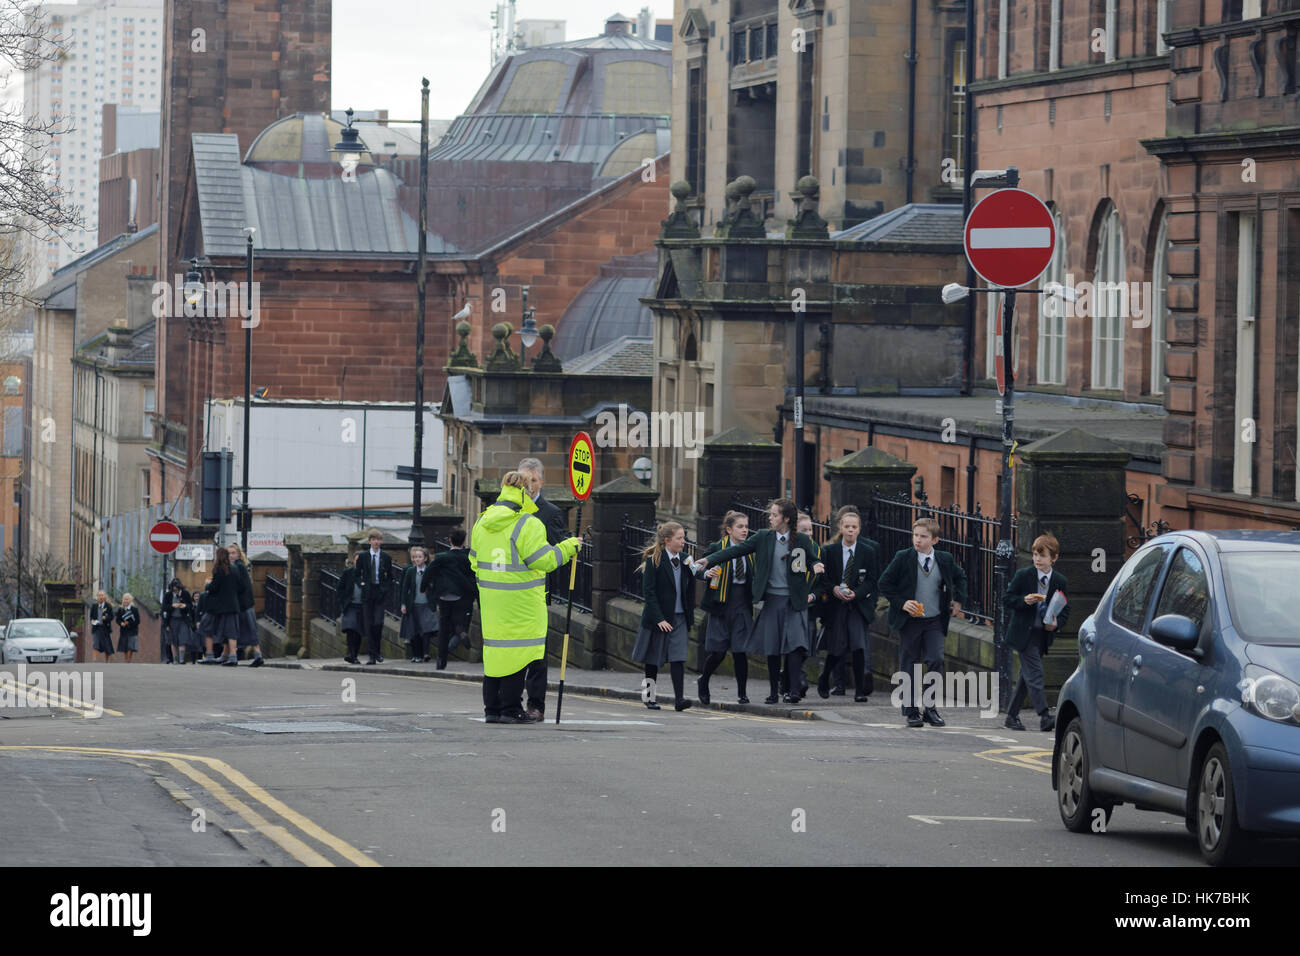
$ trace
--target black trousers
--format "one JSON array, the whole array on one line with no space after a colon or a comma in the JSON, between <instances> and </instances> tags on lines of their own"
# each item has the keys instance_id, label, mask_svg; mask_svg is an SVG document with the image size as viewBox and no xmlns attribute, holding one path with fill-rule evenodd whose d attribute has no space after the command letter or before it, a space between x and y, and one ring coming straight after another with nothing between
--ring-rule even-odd
<instances>
[{"instance_id":1,"label":"black trousers","mask_svg":"<svg viewBox=\"0 0 1300 956\"><path fill-rule=\"evenodd\" d=\"M905 713L916 709L923 689L916 681L915 664L924 663L926 671L933 671L942 676L944 669L944 632L941 618L937 616L932 618L914 618L906 622L900 630L900 670L905 676L910 685L911 695L904 693L902 708Z\"/></svg>"},{"instance_id":2,"label":"black trousers","mask_svg":"<svg viewBox=\"0 0 1300 956\"><path fill-rule=\"evenodd\" d=\"M842 686L844 682L844 670L851 660L855 691L856 695L868 695L872 692L866 676L865 654L864 650L853 650L850 655L839 656L828 654L819 686L829 684L831 677L835 676L836 686Z\"/></svg>"},{"instance_id":3,"label":"black trousers","mask_svg":"<svg viewBox=\"0 0 1300 956\"><path fill-rule=\"evenodd\" d=\"M345 632L347 651L347 656L349 659L356 660L360 651L362 636L359 632L353 630L349 630Z\"/></svg>"},{"instance_id":4,"label":"black trousers","mask_svg":"<svg viewBox=\"0 0 1300 956\"><path fill-rule=\"evenodd\" d=\"M485 677L482 690L485 716L499 716L503 714L511 716L519 716L524 712L521 704L524 687L524 678L525 670L521 669L513 674L502 677Z\"/></svg>"},{"instance_id":5,"label":"black trousers","mask_svg":"<svg viewBox=\"0 0 1300 956\"><path fill-rule=\"evenodd\" d=\"M363 605L364 619L368 630L368 653L372 659L377 659L381 656L380 652L383 632L384 616L384 601L368 602ZM378 623L371 623L377 619Z\"/></svg>"},{"instance_id":6,"label":"black trousers","mask_svg":"<svg viewBox=\"0 0 1300 956\"><path fill-rule=\"evenodd\" d=\"M539 660L533 661L524 670L524 681L527 694L527 707L544 713L548 678L548 670L547 659L544 657Z\"/></svg>"},{"instance_id":7,"label":"black trousers","mask_svg":"<svg viewBox=\"0 0 1300 956\"><path fill-rule=\"evenodd\" d=\"M438 600L439 628L439 661L445 663L450 640L453 635L461 635L463 645L467 642L472 615L473 598L462 598L454 601Z\"/></svg>"}]
</instances>

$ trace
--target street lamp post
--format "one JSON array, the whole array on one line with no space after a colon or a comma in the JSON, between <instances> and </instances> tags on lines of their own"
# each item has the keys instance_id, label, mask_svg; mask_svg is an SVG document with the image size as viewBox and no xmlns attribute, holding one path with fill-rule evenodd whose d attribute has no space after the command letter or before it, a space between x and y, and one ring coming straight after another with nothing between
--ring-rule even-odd
<instances>
[{"instance_id":1,"label":"street lamp post","mask_svg":"<svg viewBox=\"0 0 1300 956\"><path fill-rule=\"evenodd\" d=\"M429 80L422 77L421 100L421 116L417 290L418 306L416 337L416 372L414 414L414 447L412 523L408 538L411 545L424 545L423 529L420 524L422 488L423 448L424 335L426 315L428 185L429 123Z\"/></svg>"},{"instance_id":2,"label":"street lamp post","mask_svg":"<svg viewBox=\"0 0 1300 956\"><path fill-rule=\"evenodd\" d=\"M244 415L243 429L242 470L242 503L240 511L240 529L241 551L247 561L248 535L251 526L250 489L249 482L251 419L251 335L253 323L251 315L243 319L245 334ZM246 275L248 302L253 302L254 227L246 227Z\"/></svg>"},{"instance_id":3,"label":"street lamp post","mask_svg":"<svg viewBox=\"0 0 1300 956\"><path fill-rule=\"evenodd\" d=\"M521 290L521 296L522 304L520 336L521 345L520 358L520 368L526 370L526 352L528 348L535 344L538 338L538 331L535 319L535 310L528 306L530 286L524 285Z\"/></svg>"}]
</instances>

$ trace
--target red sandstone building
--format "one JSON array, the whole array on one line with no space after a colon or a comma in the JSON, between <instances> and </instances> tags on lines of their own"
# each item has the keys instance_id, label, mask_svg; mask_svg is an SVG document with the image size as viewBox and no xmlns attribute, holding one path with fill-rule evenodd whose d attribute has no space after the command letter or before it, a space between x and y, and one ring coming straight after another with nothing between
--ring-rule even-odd
<instances>
[{"instance_id":1,"label":"red sandstone building","mask_svg":"<svg viewBox=\"0 0 1300 956\"><path fill-rule=\"evenodd\" d=\"M362 153L352 182L343 177L336 149L343 126L306 103L328 96L328 4L304 21L316 31L312 56L297 61L322 64L310 80L301 69L270 82L283 88L268 100L304 110L268 117L265 103L251 112L265 121L256 130L198 110L199 97L164 106L164 143L171 151L163 224L167 278L174 282L198 258L203 279L226 283L245 280L245 229L252 226L259 311L252 337L252 384L278 398L402 401L414 397L418 189L418 162ZM566 341L566 313L603 271L651 249L667 204L670 45L627 35L625 21L612 17L603 36L531 48L497 63L465 115L456 120L431 155L425 372L425 395L441 394L454 337L451 315L470 305L473 347L483 356L492 350L491 327L502 321L519 324L525 286L538 324L556 326L555 353L567 358L582 352ZM236 316L208 321L171 314L159 335L160 413L155 455L169 495L196 491L205 400L243 394L244 336ZM176 56L169 60L169 78L189 71L192 84L220 83L179 45L189 27L178 21L171 31ZM285 41L272 24L251 34L270 52ZM649 337L649 314L625 333ZM255 69L241 58L231 69Z\"/></svg>"}]
</instances>

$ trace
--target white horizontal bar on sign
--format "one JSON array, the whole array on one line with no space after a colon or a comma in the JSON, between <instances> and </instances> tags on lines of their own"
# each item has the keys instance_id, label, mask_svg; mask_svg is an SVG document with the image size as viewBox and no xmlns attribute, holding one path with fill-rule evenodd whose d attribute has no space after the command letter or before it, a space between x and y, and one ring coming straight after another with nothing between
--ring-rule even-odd
<instances>
[{"instance_id":1,"label":"white horizontal bar on sign","mask_svg":"<svg viewBox=\"0 0 1300 956\"><path fill-rule=\"evenodd\" d=\"M1047 248L1051 246L1051 227L1017 227L991 228L971 228L970 233L970 245L971 249L1018 248Z\"/></svg>"},{"instance_id":2,"label":"white horizontal bar on sign","mask_svg":"<svg viewBox=\"0 0 1300 956\"><path fill-rule=\"evenodd\" d=\"M150 536L150 540L160 542L181 541L181 534L175 534L155 533Z\"/></svg>"}]
</instances>

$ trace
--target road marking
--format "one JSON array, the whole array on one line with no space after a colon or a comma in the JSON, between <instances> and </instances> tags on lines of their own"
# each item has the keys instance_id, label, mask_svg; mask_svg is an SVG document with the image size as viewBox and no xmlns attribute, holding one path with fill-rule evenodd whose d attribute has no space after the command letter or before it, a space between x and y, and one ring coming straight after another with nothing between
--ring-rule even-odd
<instances>
[{"instance_id":1,"label":"road marking","mask_svg":"<svg viewBox=\"0 0 1300 956\"><path fill-rule=\"evenodd\" d=\"M1052 773L1050 764L1053 751L1037 749L1026 749L1019 747L1014 748L1004 748L980 752L973 755L984 759L1018 767L1027 768L1044 773ZM1045 757L1047 761L1046 767L1040 761Z\"/></svg>"},{"instance_id":2,"label":"road marking","mask_svg":"<svg viewBox=\"0 0 1300 956\"><path fill-rule=\"evenodd\" d=\"M5 682L8 686L27 688L31 698L33 691L38 695L38 699L43 699L45 705L80 713L84 719L96 719L87 712L97 709L82 700L68 697L51 691L47 688L38 686L25 682L19 682L10 675L4 675L8 678ZM122 712L105 707L100 707L100 713L118 717L125 716Z\"/></svg>"},{"instance_id":3,"label":"road marking","mask_svg":"<svg viewBox=\"0 0 1300 956\"><path fill-rule=\"evenodd\" d=\"M1006 822L1029 823L1036 822L1031 819L1025 818L1011 818L964 816L909 815L909 819L929 824L942 825L942 821L975 822Z\"/></svg>"},{"instance_id":4,"label":"road marking","mask_svg":"<svg viewBox=\"0 0 1300 956\"><path fill-rule=\"evenodd\" d=\"M288 821L309 837L330 848L354 865L376 867L380 864L280 801L233 767L216 758L198 755L146 750L60 746L9 745L0 747L0 751L38 751L149 759L167 763L208 789L215 797L301 862L311 866L331 866L335 865L284 828L268 822L255 810L230 793L218 782L189 764L198 763L219 774L266 808Z\"/></svg>"}]
</instances>

